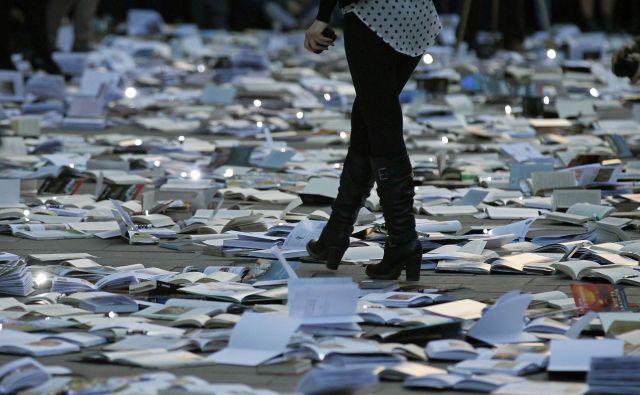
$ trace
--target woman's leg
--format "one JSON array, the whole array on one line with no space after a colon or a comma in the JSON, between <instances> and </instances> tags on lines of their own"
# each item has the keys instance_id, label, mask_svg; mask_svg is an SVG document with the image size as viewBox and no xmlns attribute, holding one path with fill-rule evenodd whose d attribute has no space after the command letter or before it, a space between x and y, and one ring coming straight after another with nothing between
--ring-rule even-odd
<instances>
[{"instance_id":1,"label":"woman's leg","mask_svg":"<svg viewBox=\"0 0 640 395\"><path fill-rule=\"evenodd\" d=\"M331 215L318 239L310 241L307 246L307 252L315 259L326 261L326 266L333 270L337 269L349 244L350 237L353 232L353 226L360 210L363 206L373 186L373 173L369 161L369 139L366 125L364 121L358 98L353 103L351 118L351 137L348 152L343 164L338 193L331 206Z\"/></svg>"},{"instance_id":2,"label":"woman's leg","mask_svg":"<svg viewBox=\"0 0 640 395\"><path fill-rule=\"evenodd\" d=\"M407 270L407 280L418 280L422 251L415 228L415 217L413 211L413 200L414 192L412 168L404 141L403 132L402 110L399 99L399 94L419 61L419 57L410 57L399 53L381 39L354 14L348 14L345 18L345 48L352 78L358 99L358 107L366 128L369 141L371 166L376 180L388 235L383 259L379 264L367 266L367 275L372 278L385 279L398 278L402 270Z\"/></svg>"},{"instance_id":3,"label":"woman's leg","mask_svg":"<svg viewBox=\"0 0 640 395\"><path fill-rule=\"evenodd\" d=\"M347 58L357 96L357 103L366 128L370 143L371 155L375 157L385 157L392 158L407 154L402 133L402 113L398 95L420 59L398 53L385 43L353 13L345 15L344 35Z\"/></svg>"}]
</instances>

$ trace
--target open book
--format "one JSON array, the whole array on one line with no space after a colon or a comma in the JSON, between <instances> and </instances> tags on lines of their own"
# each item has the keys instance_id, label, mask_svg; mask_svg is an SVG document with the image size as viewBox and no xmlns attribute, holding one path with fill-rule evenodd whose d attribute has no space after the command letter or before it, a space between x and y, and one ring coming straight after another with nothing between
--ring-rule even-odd
<instances>
[{"instance_id":1,"label":"open book","mask_svg":"<svg viewBox=\"0 0 640 395\"><path fill-rule=\"evenodd\" d=\"M268 290L257 288L247 284L228 282L223 283L215 282L199 284L182 288L180 291L191 294L208 297L208 298L239 303L250 303L274 301L279 301L287 299L287 287L279 287Z\"/></svg>"},{"instance_id":2,"label":"open book","mask_svg":"<svg viewBox=\"0 0 640 395\"><path fill-rule=\"evenodd\" d=\"M94 284L82 278L64 277L56 276L52 282L51 292L70 293L76 292L115 289L128 289L131 284L137 284L138 280L134 272L117 272L112 274L105 276Z\"/></svg>"}]
</instances>

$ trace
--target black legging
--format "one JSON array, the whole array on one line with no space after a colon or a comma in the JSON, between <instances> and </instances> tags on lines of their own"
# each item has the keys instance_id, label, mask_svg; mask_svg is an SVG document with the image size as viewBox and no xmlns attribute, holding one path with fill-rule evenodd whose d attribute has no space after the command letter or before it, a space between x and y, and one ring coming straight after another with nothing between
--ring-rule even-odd
<instances>
[{"instance_id":1,"label":"black legging","mask_svg":"<svg viewBox=\"0 0 640 395\"><path fill-rule=\"evenodd\" d=\"M391 159L406 155L407 152L403 136L403 121L399 95L419 62L421 57L413 57L397 52L366 25L353 13L347 13L344 19L344 36L346 55L356 93L356 98L353 104L351 119L351 130L350 150L366 155Z\"/></svg>"}]
</instances>

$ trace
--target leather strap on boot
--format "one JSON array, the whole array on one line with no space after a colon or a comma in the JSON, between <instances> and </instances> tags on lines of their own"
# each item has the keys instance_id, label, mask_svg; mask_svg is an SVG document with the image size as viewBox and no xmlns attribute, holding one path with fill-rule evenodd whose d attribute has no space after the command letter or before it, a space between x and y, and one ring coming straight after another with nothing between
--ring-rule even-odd
<instances>
[{"instance_id":1,"label":"leather strap on boot","mask_svg":"<svg viewBox=\"0 0 640 395\"><path fill-rule=\"evenodd\" d=\"M417 238L415 217L413 209L413 198L415 194L413 179L413 172L409 156L403 156L394 159L378 158L371 158L371 163L377 183L377 190L381 204L389 237L388 242L392 245L404 244Z\"/></svg>"}]
</instances>

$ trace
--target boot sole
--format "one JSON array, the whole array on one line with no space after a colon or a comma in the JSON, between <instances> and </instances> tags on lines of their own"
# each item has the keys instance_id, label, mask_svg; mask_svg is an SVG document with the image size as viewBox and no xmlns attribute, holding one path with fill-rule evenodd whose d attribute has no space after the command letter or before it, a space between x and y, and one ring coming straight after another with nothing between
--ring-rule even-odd
<instances>
[{"instance_id":1,"label":"boot sole","mask_svg":"<svg viewBox=\"0 0 640 395\"><path fill-rule=\"evenodd\" d=\"M402 265L387 273L371 273L367 271L366 273L369 278L376 280L397 280L401 275L404 269L406 281L415 282L420 280L421 264L422 253L410 255L404 259L410 263Z\"/></svg>"}]
</instances>

